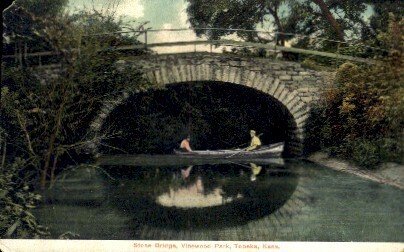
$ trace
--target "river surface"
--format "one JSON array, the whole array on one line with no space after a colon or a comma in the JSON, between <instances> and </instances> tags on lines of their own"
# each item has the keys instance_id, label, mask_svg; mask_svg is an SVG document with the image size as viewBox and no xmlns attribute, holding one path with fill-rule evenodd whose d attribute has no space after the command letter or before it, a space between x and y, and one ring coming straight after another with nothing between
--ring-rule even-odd
<instances>
[{"instance_id":1,"label":"river surface","mask_svg":"<svg viewBox=\"0 0 404 252\"><path fill-rule=\"evenodd\" d=\"M248 162L241 160L236 161L220 160L177 160L173 158L160 156L144 157L115 156L104 158L101 163L82 165L62 174L53 188L46 192L43 203L35 212L40 224L48 226L53 238L58 238L62 235L81 239L182 240L199 240L310 241L359 241L404 242L403 191L387 185L383 185L348 174L339 172L302 160L253 160Z\"/></svg>"}]
</instances>

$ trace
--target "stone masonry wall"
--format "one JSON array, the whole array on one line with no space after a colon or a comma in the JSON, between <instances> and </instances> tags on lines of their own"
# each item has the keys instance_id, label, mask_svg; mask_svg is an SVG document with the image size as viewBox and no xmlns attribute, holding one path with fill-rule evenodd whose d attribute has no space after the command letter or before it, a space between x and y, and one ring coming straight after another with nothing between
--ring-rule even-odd
<instances>
[{"instance_id":1,"label":"stone masonry wall","mask_svg":"<svg viewBox=\"0 0 404 252\"><path fill-rule=\"evenodd\" d=\"M286 107L293 117L288 128L287 151L295 155L300 155L303 149L304 129L310 111L310 107L319 99L320 91L329 86L333 78L332 73L320 72L303 68L299 63L275 60L277 59L244 57L228 54L196 53L175 54L139 56L130 60L119 60L116 64L118 69L124 65L133 67L135 69L142 69L147 80L155 84L156 88L175 83L198 81L209 81L226 82L253 88L274 97ZM126 91L119 95L106 99L98 117L90 124L91 137L97 139L105 119L116 106L126 100L134 90L131 89L129 82ZM53 68L47 69L45 68L38 72L52 77L57 74ZM94 143L89 146L96 154L98 144Z\"/></svg>"},{"instance_id":2,"label":"stone masonry wall","mask_svg":"<svg viewBox=\"0 0 404 252\"><path fill-rule=\"evenodd\" d=\"M319 98L319 91L327 85L328 73L319 72L303 68L299 63L293 62L288 62L265 58L259 58L243 57L225 54L197 53L186 53L182 54L177 54L159 55L138 57L134 60L121 60L117 62L117 67L130 64L134 69L143 69L145 76L150 82L155 83L156 87L163 87L168 84L195 81L215 81L232 83L253 88L272 96L282 103L289 111L292 115L294 120L288 128L289 134L287 141L288 143L287 147L289 152L295 155L300 155L303 149L304 129L305 124L308 117L311 105ZM102 118L106 117L117 102L119 103L125 99L130 94L124 93L122 98L112 99L114 104L107 104L100 119L95 121L91 128L95 131L99 130L102 123Z\"/></svg>"}]
</instances>

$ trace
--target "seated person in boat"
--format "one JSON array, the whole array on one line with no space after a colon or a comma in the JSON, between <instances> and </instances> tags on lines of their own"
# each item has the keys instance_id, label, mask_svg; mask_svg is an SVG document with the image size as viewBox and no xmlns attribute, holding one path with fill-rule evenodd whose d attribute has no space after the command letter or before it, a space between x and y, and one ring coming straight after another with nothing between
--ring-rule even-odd
<instances>
[{"instance_id":1,"label":"seated person in boat","mask_svg":"<svg viewBox=\"0 0 404 252\"><path fill-rule=\"evenodd\" d=\"M190 136L186 136L188 137L183 140L182 141L180 145L180 150L186 152L192 152L192 150L190 146Z\"/></svg>"},{"instance_id":2,"label":"seated person in boat","mask_svg":"<svg viewBox=\"0 0 404 252\"><path fill-rule=\"evenodd\" d=\"M255 150L260 148L262 144L261 145L261 141L254 130L252 130L250 131L251 141L250 146L246 148L246 151L250 151Z\"/></svg>"}]
</instances>

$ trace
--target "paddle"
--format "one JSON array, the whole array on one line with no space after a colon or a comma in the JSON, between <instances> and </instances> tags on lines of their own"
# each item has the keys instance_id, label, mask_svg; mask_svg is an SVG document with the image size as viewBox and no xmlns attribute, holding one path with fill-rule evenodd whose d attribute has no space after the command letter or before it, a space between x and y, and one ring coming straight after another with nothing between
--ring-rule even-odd
<instances>
[{"instance_id":1,"label":"paddle","mask_svg":"<svg viewBox=\"0 0 404 252\"><path fill-rule=\"evenodd\" d=\"M247 148L242 149L239 151L226 157L227 158L233 157L234 156L242 152L243 151L244 151L249 147L245 147Z\"/></svg>"},{"instance_id":2,"label":"paddle","mask_svg":"<svg viewBox=\"0 0 404 252\"><path fill-rule=\"evenodd\" d=\"M229 158L234 156L238 154L239 154L247 149L248 149L249 146L245 148L240 150L240 151L237 152L226 157L227 158ZM256 136L259 137L263 135L263 133L261 133Z\"/></svg>"},{"instance_id":3,"label":"paddle","mask_svg":"<svg viewBox=\"0 0 404 252\"><path fill-rule=\"evenodd\" d=\"M249 144L249 142L245 142L247 143L244 143L240 145L236 146L238 147L245 146L243 145ZM259 137L260 137L264 134L262 133L261 133L256 136Z\"/></svg>"}]
</instances>

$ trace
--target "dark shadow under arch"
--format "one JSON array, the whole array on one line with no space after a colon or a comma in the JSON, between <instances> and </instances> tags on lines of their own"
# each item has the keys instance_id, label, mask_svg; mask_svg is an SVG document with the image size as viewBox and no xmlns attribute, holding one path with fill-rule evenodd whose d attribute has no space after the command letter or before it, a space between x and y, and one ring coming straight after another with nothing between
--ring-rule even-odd
<instances>
[{"instance_id":1,"label":"dark shadow under arch","mask_svg":"<svg viewBox=\"0 0 404 252\"><path fill-rule=\"evenodd\" d=\"M170 84L163 89L148 91L131 95L123 102L114 108L105 119L100 131L110 134L120 133L113 138L102 141L98 152L105 154L115 154L125 152L132 154L138 153L159 154L171 153L173 149L177 147L182 138L190 133L192 140L192 146L196 149L219 149L239 146L249 141L249 130L253 129L262 134L261 138L264 144L286 141L285 155L291 154L291 143L296 141L295 131L296 125L292 115L282 103L273 97L253 88L231 83L206 81L186 82ZM105 146L114 146L116 149Z\"/></svg>"}]
</instances>

